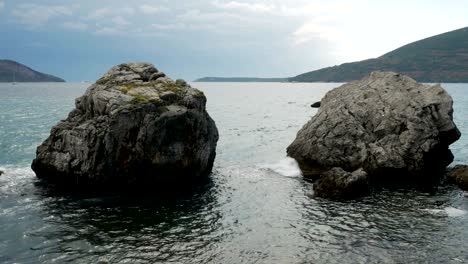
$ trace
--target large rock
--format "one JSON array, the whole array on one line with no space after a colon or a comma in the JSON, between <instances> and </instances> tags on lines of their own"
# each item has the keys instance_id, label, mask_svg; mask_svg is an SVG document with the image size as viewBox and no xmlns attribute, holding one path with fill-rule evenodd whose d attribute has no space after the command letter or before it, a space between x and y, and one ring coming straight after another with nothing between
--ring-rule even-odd
<instances>
[{"instance_id":1,"label":"large rock","mask_svg":"<svg viewBox=\"0 0 468 264\"><path fill-rule=\"evenodd\" d=\"M411 78L390 72L375 72L360 81L348 83L332 90L321 100L321 106L316 115L299 131L295 140L287 149L288 155L297 160L305 177L319 178L332 168L337 167L349 172L361 169L367 173L371 184L408 186L414 184L420 185L433 184L443 175L446 167L454 160L448 146L460 137L460 133L453 121L453 100L440 85L431 86L418 83Z\"/></svg>"},{"instance_id":2,"label":"large rock","mask_svg":"<svg viewBox=\"0 0 468 264\"><path fill-rule=\"evenodd\" d=\"M151 188L167 182L183 183L210 173L215 157L215 151L218 138L218 132L214 122L205 110L206 98L202 92L189 86L185 81L174 82L156 69L153 65L145 63L129 63L115 66L87 90L85 94L76 100L76 108L71 112L66 120L60 122L51 130L51 134L37 149L37 156L31 166L38 177L59 183L89 187L126 187L130 185L144 185Z\"/></svg>"}]
</instances>

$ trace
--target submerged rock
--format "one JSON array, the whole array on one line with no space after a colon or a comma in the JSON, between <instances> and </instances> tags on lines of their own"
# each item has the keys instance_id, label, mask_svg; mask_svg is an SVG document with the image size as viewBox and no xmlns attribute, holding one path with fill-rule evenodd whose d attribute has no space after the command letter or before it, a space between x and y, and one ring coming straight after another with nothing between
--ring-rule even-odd
<instances>
[{"instance_id":1,"label":"submerged rock","mask_svg":"<svg viewBox=\"0 0 468 264\"><path fill-rule=\"evenodd\" d=\"M456 165L448 171L447 175L448 181L457 185L462 189L466 191L468 191L468 166L466 165Z\"/></svg>"},{"instance_id":2,"label":"submerged rock","mask_svg":"<svg viewBox=\"0 0 468 264\"><path fill-rule=\"evenodd\" d=\"M359 169L353 172L345 172L342 168L336 167L324 173L313 185L314 193L316 196L334 199L349 199L356 198L365 194L369 193L369 186L367 174L363 169Z\"/></svg>"},{"instance_id":3,"label":"submerged rock","mask_svg":"<svg viewBox=\"0 0 468 264\"><path fill-rule=\"evenodd\" d=\"M321 106L316 115L299 131L295 140L287 149L288 155L297 160L305 177L319 178L332 168L338 167L347 172L352 172L361 168L366 172L372 185L394 186L427 185L434 184L443 176L446 166L452 162L453 158L449 145L459 139L460 133L453 121L453 100L440 85L431 86L418 83L411 78L390 72L375 72L360 81L348 83L332 90L321 100Z\"/></svg>"},{"instance_id":4,"label":"submerged rock","mask_svg":"<svg viewBox=\"0 0 468 264\"><path fill-rule=\"evenodd\" d=\"M76 107L69 115L67 119L60 122L51 130L51 134L37 149L37 156L31 165L37 177L54 182L77 186L95 187L126 187L130 185L144 185L149 188L158 187L160 183L173 182L182 183L210 173L215 158L218 133L215 123L206 111L206 98L202 92L189 86L186 82L174 82L156 69L153 65L145 63L129 63L115 66L87 90L85 94L76 100Z\"/></svg>"}]
</instances>

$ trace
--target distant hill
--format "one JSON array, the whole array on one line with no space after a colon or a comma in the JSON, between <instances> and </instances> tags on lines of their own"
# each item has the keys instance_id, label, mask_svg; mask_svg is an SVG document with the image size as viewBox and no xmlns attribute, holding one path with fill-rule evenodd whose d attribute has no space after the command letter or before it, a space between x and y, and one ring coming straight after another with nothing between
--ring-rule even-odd
<instances>
[{"instance_id":1,"label":"distant hill","mask_svg":"<svg viewBox=\"0 0 468 264\"><path fill-rule=\"evenodd\" d=\"M206 77L195 80L195 82L287 82L289 78L261 78L241 77Z\"/></svg>"},{"instance_id":2,"label":"distant hill","mask_svg":"<svg viewBox=\"0 0 468 264\"><path fill-rule=\"evenodd\" d=\"M36 71L24 65L14 61L8 60L0 60L0 82L13 82L14 80L17 82L66 82L63 79Z\"/></svg>"},{"instance_id":3,"label":"distant hill","mask_svg":"<svg viewBox=\"0 0 468 264\"><path fill-rule=\"evenodd\" d=\"M347 63L337 66L325 68L318 70L305 73L288 79L289 81L298 82L343 82L360 79L369 73L376 70L385 71L392 71L405 74L420 82L468 82L468 27L431 37L411 43L385 54L380 57L357 62Z\"/></svg>"}]
</instances>

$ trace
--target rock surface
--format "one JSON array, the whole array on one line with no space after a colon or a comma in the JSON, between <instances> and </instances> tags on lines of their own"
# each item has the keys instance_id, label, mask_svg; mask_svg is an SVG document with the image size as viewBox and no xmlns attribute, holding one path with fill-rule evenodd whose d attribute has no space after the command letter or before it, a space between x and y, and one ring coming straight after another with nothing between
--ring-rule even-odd
<instances>
[{"instance_id":1,"label":"rock surface","mask_svg":"<svg viewBox=\"0 0 468 264\"><path fill-rule=\"evenodd\" d=\"M390 72L374 72L362 80L346 84L332 90L321 100L321 106L316 115L299 131L295 140L287 149L288 155L297 160L305 177L319 178L331 168L338 167L349 173L362 168L368 175L371 184L389 186L393 185L406 186L414 184L421 185L432 184L438 181L453 158L448 146L460 138L460 133L453 121L453 100L440 85L431 86L418 83L411 78Z\"/></svg>"},{"instance_id":2,"label":"rock surface","mask_svg":"<svg viewBox=\"0 0 468 264\"><path fill-rule=\"evenodd\" d=\"M448 171L447 176L449 181L457 185L462 189L466 191L468 191L468 166L466 165L456 165Z\"/></svg>"},{"instance_id":3,"label":"rock surface","mask_svg":"<svg viewBox=\"0 0 468 264\"><path fill-rule=\"evenodd\" d=\"M51 134L37 149L37 155L32 164L32 168L38 177L54 182L77 186L96 187L126 187L130 185L145 185L150 188L159 186L160 183L173 182L182 183L210 173L215 157L218 132L215 124L206 111L206 98L202 92L189 86L185 81L179 80L175 82L156 69L153 65L145 63L129 63L115 66L87 90L85 94L76 100L76 107L69 115L67 119L60 122L51 130Z\"/></svg>"}]
</instances>

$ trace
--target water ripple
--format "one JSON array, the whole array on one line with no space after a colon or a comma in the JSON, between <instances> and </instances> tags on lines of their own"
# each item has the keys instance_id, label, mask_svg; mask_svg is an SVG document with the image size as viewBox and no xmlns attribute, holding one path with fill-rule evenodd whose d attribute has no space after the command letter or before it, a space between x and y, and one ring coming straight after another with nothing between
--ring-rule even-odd
<instances>
[{"instance_id":1,"label":"water ripple","mask_svg":"<svg viewBox=\"0 0 468 264\"><path fill-rule=\"evenodd\" d=\"M155 197L143 196L116 196L96 197L70 193L60 194L37 181L29 166L36 147L48 134L51 126L66 115L73 105L74 98L83 92L85 86L72 84L36 85L20 85L14 88L0 86L2 101L0 105L0 169L6 172L0 180L0 263L60 263L64 262L83 263L430 263L468 263L468 198L458 189L451 187L440 188L429 194L410 190L380 192L363 199L347 202L334 202L312 198L312 184L303 180L294 161L285 157L285 150L297 131L317 110L310 108L310 103L320 100L324 93L337 84L222 84L200 84L208 98L208 110L217 123L220 133L216 164L210 179L186 192L178 190ZM455 99L455 120L463 134L468 133L466 84L446 86ZM452 147L457 163L468 163L467 141L465 135Z\"/></svg>"}]
</instances>

